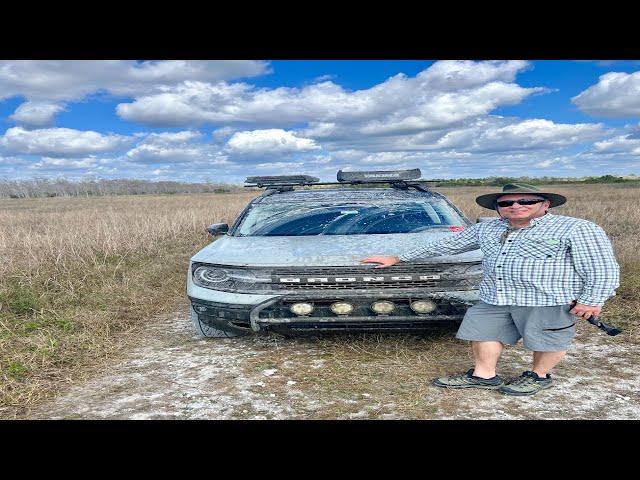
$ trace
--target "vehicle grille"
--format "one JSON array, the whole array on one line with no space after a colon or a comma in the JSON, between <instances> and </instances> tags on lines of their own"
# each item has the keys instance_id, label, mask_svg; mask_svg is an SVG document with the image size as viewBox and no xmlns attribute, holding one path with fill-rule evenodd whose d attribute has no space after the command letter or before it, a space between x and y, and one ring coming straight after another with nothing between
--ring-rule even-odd
<instances>
[{"instance_id":1,"label":"vehicle grille","mask_svg":"<svg viewBox=\"0 0 640 480\"><path fill-rule=\"evenodd\" d=\"M469 265L453 264L412 264L410 265L403 265L401 270L391 267L387 269L373 269L374 265L368 265L360 267L348 266L289 268L277 268L272 271L272 285L275 290L340 291L379 288L389 289L424 288L441 288L467 286L468 281L456 274L456 270L466 269ZM327 282L309 283L302 280L308 277L351 277L374 276L439 275L444 274L447 278L400 280L386 279L382 281L368 281L358 280L351 282ZM279 280L284 277L302 278L301 283L288 282L284 284Z\"/></svg>"},{"instance_id":2,"label":"vehicle grille","mask_svg":"<svg viewBox=\"0 0 640 480\"><path fill-rule=\"evenodd\" d=\"M336 290L340 291L345 290L370 289L378 287L386 289L396 289L422 287L447 287L460 285L460 281L452 282L450 281L437 283L434 279L434 281L406 281L394 283L390 282L358 282L334 284L274 284L275 288L281 290Z\"/></svg>"},{"instance_id":3,"label":"vehicle grille","mask_svg":"<svg viewBox=\"0 0 640 480\"><path fill-rule=\"evenodd\" d=\"M273 274L280 276L293 276L297 275L318 276L324 275L339 276L374 274L378 273L381 269L375 269L375 264L360 266L339 266L319 267L315 266L290 268L292 267L279 267L273 269ZM399 268L394 266L384 270L399 275L421 273L430 274L442 272L448 270L453 267L459 267L461 264L467 266L471 264L452 263L422 264L413 263L411 264L404 264Z\"/></svg>"}]
</instances>

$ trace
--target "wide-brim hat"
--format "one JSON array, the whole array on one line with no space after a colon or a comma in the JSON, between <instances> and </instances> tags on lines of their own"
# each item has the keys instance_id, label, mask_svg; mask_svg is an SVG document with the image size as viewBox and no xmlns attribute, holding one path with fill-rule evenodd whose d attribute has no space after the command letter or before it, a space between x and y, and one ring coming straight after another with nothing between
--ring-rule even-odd
<instances>
[{"instance_id":1,"label":"wide-brim hat","mask_svg":"<svg viewBox=\"0 0 640 480\"><path fill-rule=\"evenodd\" d=\"M519 183L511 183L503 186L502 192L481 195L476 198L476 203L485 208L495 210L496 206L496 202L498 198L504 195L521 193L526 194L533 194L548 199L550 202L550 207L556 207L565 203L567 198L562 195L539 190L538 188L531 185Z\"/></svg>"}]
</instances>

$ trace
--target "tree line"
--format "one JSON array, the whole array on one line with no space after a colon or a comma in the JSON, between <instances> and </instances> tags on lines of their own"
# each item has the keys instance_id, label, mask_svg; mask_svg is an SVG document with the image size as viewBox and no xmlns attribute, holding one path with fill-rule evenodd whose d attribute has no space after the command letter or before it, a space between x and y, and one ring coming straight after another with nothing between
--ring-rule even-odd
<instances>
[{"instance_id":1,"label":"tree line","mask_svg":"<svg viewBox=\"0 0 640 480\"><path fill-rule=\"evenodd\" d=\"M30 198L53 197L101 196L120 195L165 194L193 193L229 193L243 190L242 186L217 183L187 183L172 181L151 181L132 179L107 179L72 181L60 178L61 179L41 179L19 180L0 179L0 198Z\"/></svg>"},{"instance_id":2,"label":"tree line","mask_svg":"<svg viewBox=\"0 0 640 480\"><path fill-rule=\"evenodd\" d=\"M516 177L498 177L474 178L442 179L437 179L431 180L441 186L502 186L508 183L524 183L534 185L565 184L604 183L640 183L640 176L631 174L627 176L604 175L600 176L587 176L578 178L572 177L553 177L549 176L537 177L530 177L526 176Z\"/></svg>"},{"instance_id":3,"label":"tree line","mask_svg":"<svg viewBox=\"0 0 640 480\"><path fill-rule=\"evenodd\" d=\"M0 179L0 198L76 197L83 196L133 195L154 194L207 193L233 193L249 190L241 185L209 182L199 183L191 183L172 181L152 181L132 179L97 179L78 181L73 181L62 178L56 179L40 179L18 180ZM499 177L444 179L434 179L429 181L438 186L501 186L505 184L517 182L535 185L562 184L607 183L640 183L640 176L630 175L624 177L609 175L575 178L545 177ZM355 188L367 188L367 185L359 185Z\"/></svg>"}]
</instances>

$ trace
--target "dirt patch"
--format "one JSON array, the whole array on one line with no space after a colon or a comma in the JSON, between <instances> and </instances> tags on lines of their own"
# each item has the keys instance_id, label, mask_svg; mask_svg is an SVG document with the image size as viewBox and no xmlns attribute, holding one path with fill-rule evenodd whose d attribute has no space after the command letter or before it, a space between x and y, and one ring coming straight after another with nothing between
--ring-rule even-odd
<instances>
[{"instance_id":1,"label":"dirt patch","mask_svg":"<svg viewBox=\"0 0 640 480\"><path fill-rule=\"evenodd\" d=\"M465 371L471 364L467 344L453 339L451 332L433 336L397 335L343 336L293 339L276 336L229 339L199 339L192 333L186 309L155 324L149 333L147 343L136 348L118 364L28 414L28 418L75 419L408 419L640 419L640 380L637 375L638 343L624 335L608 337L586 323L580 326L577 337L565 360L554 372L555 387L532 397L514 398L491 391L470 390L461 391L445 390L430 386L430 380L436 375ZM530 353L520 345L506 349L500 364L500 374L513 378L529 367Z\"/></svg>"}]
</instances>

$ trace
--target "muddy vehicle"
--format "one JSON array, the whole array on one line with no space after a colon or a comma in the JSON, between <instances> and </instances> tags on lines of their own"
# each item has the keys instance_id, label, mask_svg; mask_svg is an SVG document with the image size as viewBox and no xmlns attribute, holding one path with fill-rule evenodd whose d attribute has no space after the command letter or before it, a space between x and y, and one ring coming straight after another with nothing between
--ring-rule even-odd
<instances>
[{"instance_id":1,"label":"muddy vehicle","mask_svg":"<svg viewBox=\"0 0 640 480\"><path fill-rule=\"evenodd\" d=\"M265 188L264 192L249 203L230 228L226 223L208 226L208 233L219 238L192 257L187 276L187 294L191 302L191 321L198 334L205 337L232 337L271 331L284 334L336 331L403 331L428 330L444 324L459 324L467 308L478 300L482 256L479 250L455 255L426 258L381 269L359 260L372 255L398 255L421 244L452 235L471 225L469 219L444 196L430 189L428 181L420 180L420 169L394 171L338 172L338 182L319 182L318 178L305 175L248 177L244 186Z\"/></svg>"}]
</instances>

